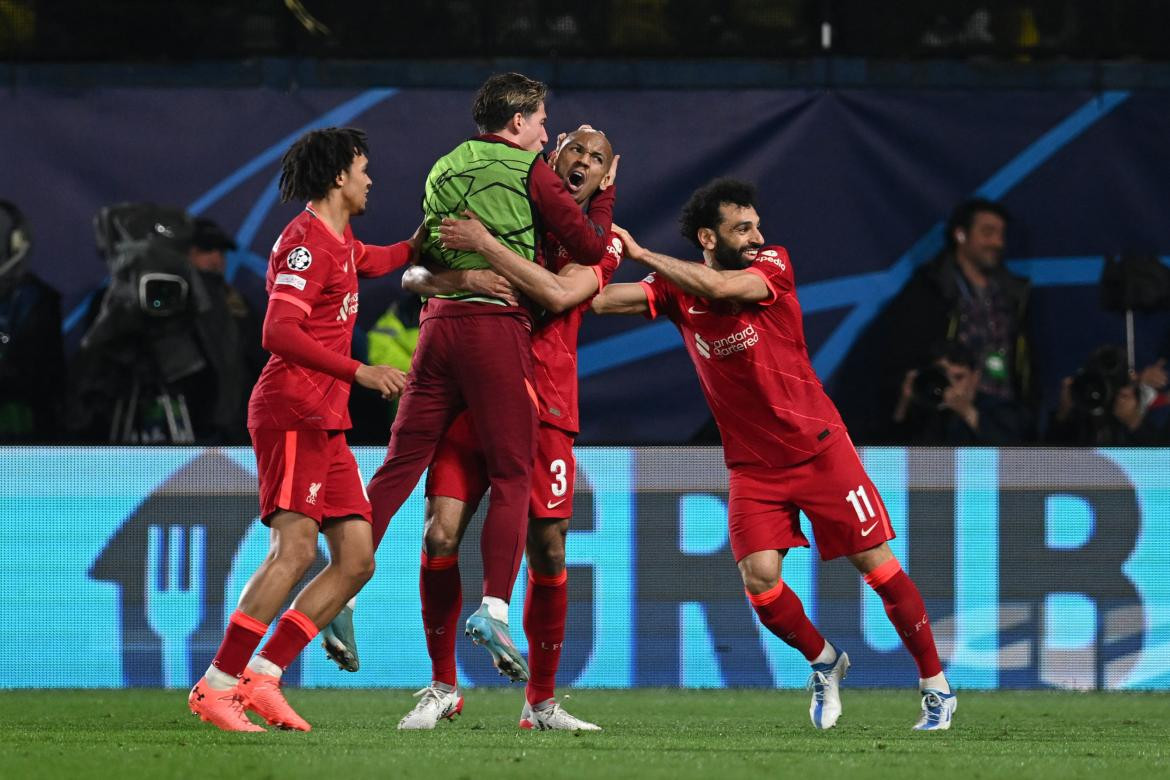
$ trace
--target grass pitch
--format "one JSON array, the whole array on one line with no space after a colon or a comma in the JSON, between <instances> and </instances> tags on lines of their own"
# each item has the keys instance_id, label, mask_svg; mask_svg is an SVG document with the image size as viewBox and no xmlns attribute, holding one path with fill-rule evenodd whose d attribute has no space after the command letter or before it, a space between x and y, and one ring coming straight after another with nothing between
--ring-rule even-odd
<instances>
[{"instance_id":1,"label":"grass pitch","mask_svg":"<svg viewBox=\"0 0 1170 780\"><path fill-rule=\"evenodd\" d=\"M844 690L845 713L836 729L819 733L809 725L806 693L762 690L704 691L577 691L566 702L567 709L604 726L603 733L521 732L517 727L522 691L468 690L464 715L432 732L397 732L396 723L415 701L407 691L290 690L289 700L314 726L312 733L227 734L201 723L186 711L186 691L0 691L0 752L4 778L230 778L341 780L369 777L418 778L671 778L831 777L838 773L865 778L1087 778L1170 777L1170 695L1032 692L960 693L960 706L952 731L920 735L909 730L919 711L914 691Z\"/></svg>"}]
</instances>

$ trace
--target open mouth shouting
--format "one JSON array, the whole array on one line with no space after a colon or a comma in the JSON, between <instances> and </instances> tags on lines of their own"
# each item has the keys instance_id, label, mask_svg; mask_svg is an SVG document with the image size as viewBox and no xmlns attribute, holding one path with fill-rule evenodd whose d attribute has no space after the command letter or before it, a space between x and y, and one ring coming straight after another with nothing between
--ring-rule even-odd
<instances>
[{"instance_id":1,"label":"open mouth shouting","mask_svg":"<svg viewBox=\"0 0 1170 780\"><path fill-rule=\"evenodd\" d=\"M570 171L566 177L566 188L574 195L578 193L584 185L586 178L586 172L580 168L575 168Z\"/></svg>"}]
</instances>

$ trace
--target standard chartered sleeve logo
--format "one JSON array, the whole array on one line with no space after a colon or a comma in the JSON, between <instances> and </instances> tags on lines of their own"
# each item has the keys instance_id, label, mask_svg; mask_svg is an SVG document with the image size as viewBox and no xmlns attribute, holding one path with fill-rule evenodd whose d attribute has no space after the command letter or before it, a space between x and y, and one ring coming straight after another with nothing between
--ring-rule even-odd
<instances>
[{"instance_id":1,"label":"standard chartered sleeve logo","mask_svg":"<svg viewBox=\"0 0 1170 780\"><path fill-rule=\"evenodd\" d=\"M757 344L760 337L751 324L747 327L731 335L708 343L698 332L694 334L696 349L702 357L709 359L713 355L719 359L728 357L736 353L743 352Z\"/></svg>"}]
</instances>

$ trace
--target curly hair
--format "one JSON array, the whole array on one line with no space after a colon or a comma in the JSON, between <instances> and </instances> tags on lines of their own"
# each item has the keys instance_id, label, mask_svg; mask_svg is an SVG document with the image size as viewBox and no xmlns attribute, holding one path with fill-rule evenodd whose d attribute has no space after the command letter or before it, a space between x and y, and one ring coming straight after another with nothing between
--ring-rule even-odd
<instances>
[{"instance_id":1,"label":"curly hair","mask_svg":"<svg viewBox=\"0 0 1170 780\"><path fill-rule=\"evenodd\" d=\"M757 192L753 184L739 180L728 178L719 178L708 183L694 192L682 210L679 220L681 235L697 247L702 248L697 236L697 231L701 228L717 229L722 219L719 208L723 204L732 204L743 207L756 207Z\"/></svg>"},{"instance_id":2,"label":"curly hair","mask_svg":"<svg viewBox=\"0 0 1170 780\"><path fill-rule=\"evenodd\" d=\"M544 101L548 90L547 85L515 72L492 75L481 87L475 97L472 114L480 133L491 133L503 129L515 114L519 112L526 117L536 112Z\"/></svg>"},{"instance_id":3,"label":"curly hair","mask_svg":"<svg viewBox=\"0 0 1170 780\"><path fill-rule=\"evenodd\" d=\"M368 155L368 145L366 133L360 129L331 127L311 131L300 137L285 153L281 160L282 169L279 181L279 189L282 202L293 200L317 200L326 197L335 186L336 177L348 170L357 155Z\"/></svg>"}]
</instances>

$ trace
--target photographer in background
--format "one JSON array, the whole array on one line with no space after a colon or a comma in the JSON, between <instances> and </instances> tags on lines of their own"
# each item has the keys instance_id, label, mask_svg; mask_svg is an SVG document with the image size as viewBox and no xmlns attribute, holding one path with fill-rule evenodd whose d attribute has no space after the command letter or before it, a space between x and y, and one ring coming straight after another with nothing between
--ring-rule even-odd
<instances>
[{"instance_id":1,"label":"photographer in background","mask_svg":"<svg viewBox=\"0 0 1170 780\"><path fill-rule=\"evenodd\" d=\"M1147 367L1138 375L1129 369L1124 348L1108 344L1096 349L1076 374L1063 380L1059 404L1049 426L1047 441L1052 444L1079 446L1096 446L1161 445L1170 441L1163 418L1167 407L1161 394L1169 384L1163 359Z\"/></svg>"},{"instance_id":2,"label":"photographer in background","mask_svg":"<svg viewBox=\"0 0 1170 780\"><path fill-rule=\"evenodd\" d=\"M973 354L979 371L979 391L1035 410L1039 401L1031 352L1030 281L1010 272L1003 263L1009 217L1005 208L994 201L976 198L961 202L951 213L944 231L945 249L932 261L917 269L905 286L862 333L836 372L833 396L849 428L861 443L883 443L890 409L896 403L906 372L934 361L933 346L941 342L965 346Z\"/></svg>"},{"instance_id":3,"label":"photographer in background","mask_svg":"<svg viewBox=\"0 0 1170 780\"><path fill-rule=\"evenodd\" d=\"M245 424L248 397L268 357L261 344L262 320L256 316L244 298L226 279L226 252L237 248L236 242L214 221L204 216L193 219L193 233L188 258L199 276L207 295L208 311L197 317L196 326L211 369L189 382L186 390L197 440L203 443L248 443Z\"/></svg>"},{"instance_id":4,"label":"photographer in background","mask_svg":"<svg viewBox=\"0 0 1170 780\"><path fill-rule=\"evenodd\" d=\"M895 439L911 444L958 446L997 446L1027 443L1034 438L1032 416L1024 405L980 391L981 370L972 351L961 344L951 344L935 350L935 359L920 369L913 369L905 374L899 399L894 410L892 432Z\"/></svg>"},{"instance_id":5,"label":"photographer in background","mask_svg":"<svg viewBox=\"0 0 1170 780\"><path fill-rule=\"evenodd\" d=\"M57 437L64 385L65 370L59 294L24 267L24 260L31 247L31 238L23 215L15 204L0 200L0 443L26 443L52 441Z\"/></svg>"}]
</instances>

